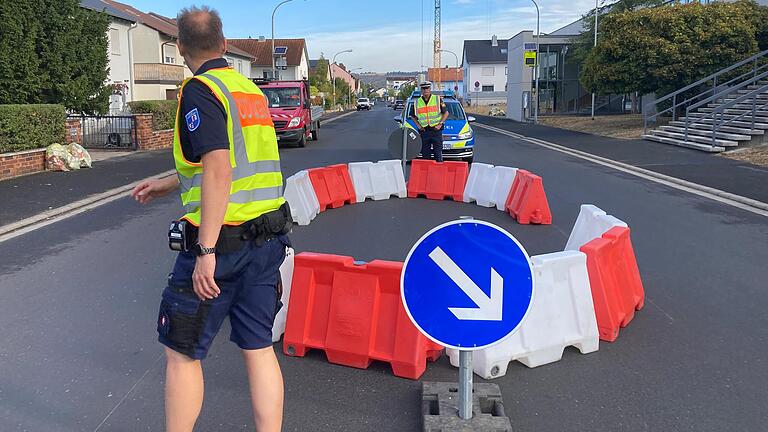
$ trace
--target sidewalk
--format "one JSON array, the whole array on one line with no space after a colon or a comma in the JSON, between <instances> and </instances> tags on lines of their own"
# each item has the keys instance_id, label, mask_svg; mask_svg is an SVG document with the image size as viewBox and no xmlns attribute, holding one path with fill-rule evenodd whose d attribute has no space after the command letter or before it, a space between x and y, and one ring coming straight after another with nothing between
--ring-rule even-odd
<instances>
[{"instance_id":1,"label":"sidewalk","mask_svg":"<svg viewBox=\"0 0 768 432\"><path fill-rule=\"evenodd\" d=\"M692 150L643 140L627 140L611 138L539 125L520 123L508 119L477 115L478 122L529 137L538 139L585 152L716 189L768 203L768 168Z\"/></svg>"}]
</instances>

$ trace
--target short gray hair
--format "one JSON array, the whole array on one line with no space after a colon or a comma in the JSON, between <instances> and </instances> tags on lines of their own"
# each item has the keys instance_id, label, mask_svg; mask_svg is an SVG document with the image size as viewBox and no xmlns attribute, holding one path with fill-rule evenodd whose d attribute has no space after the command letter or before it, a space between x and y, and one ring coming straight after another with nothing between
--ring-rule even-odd
<instances>
[{"instance_id":1,"label":"short gray hair","mask_svg":"<svg viewBox=\"0 0 768 432\"><path fill-rule=\"evenodd\" d=\"M219 14L216 10L206 6L190 6L192 7L182 9L177 16L178 37L179 41L184 47L187 53L193 57L198 57L202 54L214 52L219 49L225 41L222 22Z\"/></svg>"}]
</instances>

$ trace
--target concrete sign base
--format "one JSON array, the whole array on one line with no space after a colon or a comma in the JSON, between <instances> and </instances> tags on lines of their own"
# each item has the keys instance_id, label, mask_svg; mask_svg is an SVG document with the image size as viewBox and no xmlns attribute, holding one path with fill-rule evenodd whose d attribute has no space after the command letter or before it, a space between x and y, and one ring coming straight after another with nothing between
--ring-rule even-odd
<instances>
[{"instance_id":1,"label":"concrete sign base","mask_svg":"<svg viewBox=\"0 0 768 432\"><path fill-rule=\"evenodd\" d=\"M479 431L512 432L512 427L509 419L505 414L499 385L483 383L476 383L473 387L473 417L468 420L462 420L458 415L459 396L457 383L431 382L422 382L422 398L423 432L470 432Z\"/></svg>"}]
</instances>

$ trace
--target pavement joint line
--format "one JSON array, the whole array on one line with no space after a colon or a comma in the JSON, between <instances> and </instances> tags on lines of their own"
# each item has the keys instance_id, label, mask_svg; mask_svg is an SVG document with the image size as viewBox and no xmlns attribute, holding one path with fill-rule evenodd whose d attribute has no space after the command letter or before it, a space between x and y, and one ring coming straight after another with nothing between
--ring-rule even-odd
<instances>
[{"instance_id":1,"label":"pavement joint line","mask_svg":"<svg viewBox=\"0 0 768 432\"><path fill-rule=\"evenodd\" d=\"M0 243L59 221L95 208L129 195L131 190L144 179L97 194L88 197L54 209L48 210L30 217L0 227ZM165 178L176 174L176 170L170 170L147 178Z\"/></svg>"},{"instance_id":2,"label":"pavement joint line","mask_svg":"<svg viewBox=\"0 0 768 432\"><path fill-rule=\"evenodd\" d=\"M529 137L499 128L476 122L476 126L495 132L576 157L648 180L703 197L763 216L768 217L768 203L760 201L714 188L641 168L636 166L617 161L536 138Z\"/></svg>"}]
</instances>

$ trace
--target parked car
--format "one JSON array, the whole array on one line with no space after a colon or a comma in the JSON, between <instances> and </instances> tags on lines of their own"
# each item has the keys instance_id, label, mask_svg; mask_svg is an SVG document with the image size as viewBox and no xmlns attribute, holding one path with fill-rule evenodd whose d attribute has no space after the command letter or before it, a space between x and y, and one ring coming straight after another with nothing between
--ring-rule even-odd
<instances>
[{"instance_id":1,"label":"parked car","mask_svg":"<svg viewBox=\"0 0 768 432\"><path fill-rule=\"evenodd\" d=\"M401 100L396 100L393 106L393 109L396 110L400 110L404 108L405 106L405 101Z\"/></svg>"},{"instance_id":2,"label":"parked car","mask_svg":"<svg viewBox=\"0 0 768 432\"><path fill-rule=\"evenodd\" d=\"M453 91L436 91L432 93L441 96L449 114L447 118L442 132L443 144L443 158L449 160L465 160L471 163L473 159L475 142L474 132L469 124L477 120L471 116L467 116L461 104L455 97ZM417 89L408 100L406 107L401 114L394 118L403 127L404 121L407 128L417 130L416 124L410 119L408 114L411 110L414 102L422 94Z\"/></svg>"},{"instance_id":3,"label":"parked car","mask_svg":"<svg viewBox=\"0 0 768 432\"><path fill-rule=\"evenodd\" d=\"M357 111L364 110L370 110L371 108L371 103L370 103L368 98L358 98L357 101Z\"/></svg>"},{"instance_id":4,"label":"parked car","mask_svg":"<svg viewBox=\"0 0 768 432\"><path fill-rule=\"evenodd\" d=\"M289 81L281 81L258 79L253 79L257 86L261 89L268 101L269 109L277 135L278 142L285 142L294 143L299 147L304 147L309 139L318 141L318 131L323 110L322 106L312 106L310 97L309 82L305 80Z\"/></svg>"}]
</instances>

